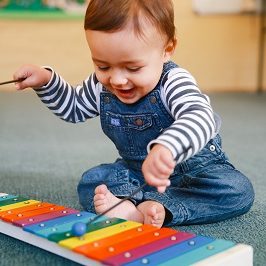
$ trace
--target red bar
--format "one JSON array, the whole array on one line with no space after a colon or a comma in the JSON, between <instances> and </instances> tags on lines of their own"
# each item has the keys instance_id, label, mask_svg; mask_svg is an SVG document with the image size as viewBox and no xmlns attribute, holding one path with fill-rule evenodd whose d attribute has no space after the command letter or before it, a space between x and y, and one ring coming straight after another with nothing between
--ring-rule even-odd
<instances>
[{"instance_id":1,"label":"red bar","mask_svg":"<svg viewBox=\"0 0 266 266\"><path fill-rule=\"evenodd\" d=\"M84 255L97 260L103 261L109 257L117 255L121 253L152 242L166 237L175 234L176 230L165 228L159 229L153 226L149 225L144 225L140 227L133 230L129 230L120 234L101 240L103 241L98 241L81 246L74 249L75 253L76 252L82 253Z\"/></svg>"},{"instance_id":2,"label":"red bar","mask_svg":"<svg viewBox=\"0 0 266 266\"><path fill-rule=\"evenodd\" d=\"M14 209L6 211L0 213L0 217L4 220L8 222L12 222L15 220L21 219L25 218L29 216L33 216L33 214L26 216L25 215L26 212L30 212L38 210L50 208L56 205L54 204L43 202L39 202L41 203L38 203L24 207L21 207Z\"/></svg>"},{"instance_id":3,"label":"red bar","mask_svg":"<svg viewBox=\"0 0 266 266\"><path fill-rule=\"evenodd\" d=\"M68 215L78 213L79 211L74 209L68 208L63 208L65 209L55 211L48 213L42 214L24 219L15 221L12 223L17 226L23 227L25 226L34 224L49 220Z\"/></svg>"},{"instance_id":4,"label":"red bar","mask_svg":"<svg viewBox=\"0 0 266 266\"><path fill-rule=\"evenodd\" d=\"M195 236L194 234L182 232L175 232L177 233L173 235L153 242L145 245L140 246L136 248L108 258L102 261L105 263L109 265L116 266L131 262L148 254L156 252L170 246L175 245L186 240Z\"/></svg>"}]
</instances>

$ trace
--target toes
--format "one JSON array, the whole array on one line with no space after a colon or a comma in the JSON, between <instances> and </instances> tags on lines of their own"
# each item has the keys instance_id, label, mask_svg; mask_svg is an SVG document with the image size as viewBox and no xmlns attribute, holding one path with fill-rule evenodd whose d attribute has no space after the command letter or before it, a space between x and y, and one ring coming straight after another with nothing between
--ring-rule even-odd
<instances>
[{"instance_id":1,"label":"toes","mask_svg":"<svg viewBox=\"0 0 266 266\"><path fill-rule=\"evenodd\" d=\"M160 228L162 226L164 219L165 215L164 211L164 207L159 205L155 203L148 202L144 202L139 210L143 213L144 217L144 223L153 225Z\"/></svg>"},{"instance_id":2,"label":"toes","mask_svg":"<svg viewBox=\"0 0 266 266\"><path fill-rule=\"evenodd\" d=\"M96 194L94 197L94 207L97 208L100 206L105 205L105 198L103 194Z\"/></svg>"},{"instance_id":3,"label":"toes","mask_svg":"<svg viewBox=\"0 0 266 266\"><path fill-rule=\"evenodd\" d=\"M157 206L158 205L152 205L147 211L148 215L152 217L153 220L159 219L158 218L159 215L157 214L161 211L160 210Z\"/></svg>"},{"instance_id":4,"label":"toes","mask_svg":"<svg viewBox=\"0 0 266 266\"><path fill-rule=\"evenodd\" d=\"M106 185L102 184L98 186L95 188L95 194L106 194L108 191L108 189Z\"/></svg>"},{"instance_id":5,"label":"toes","mask_svg":"<svg viewBox=\"0 0 266 266\"><path fill-rule=\"evenodd\" d=\"M94 197L94 201L104 200L105 199L105 195L103 194L95 194Z\"/></svg>"}]
</instances>

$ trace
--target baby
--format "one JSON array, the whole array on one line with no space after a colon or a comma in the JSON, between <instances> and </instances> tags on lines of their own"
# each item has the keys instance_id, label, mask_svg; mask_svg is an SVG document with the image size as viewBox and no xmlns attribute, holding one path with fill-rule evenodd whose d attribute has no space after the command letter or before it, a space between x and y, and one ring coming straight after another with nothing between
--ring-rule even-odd
<instances>
[{"instance_id":1,"label":"baby","mask_svg":"<svg viewBox=\"0 0 266 266\"><path fill-rule=\"evenodd\" d=\"M149 184L133 197L112 210L107 215L111 217L118 217L160 227L164 225L209 223L224 220L247 212L252 205L254 198L254 191L247 177L234 168L221 148L220 127L220 119L213 111L208 97L200 91L194 78L188 71L170 61L176 47L173 3L168 0L144 0L90 0L86 11L84 27L95 70L81 85L73 87L68 83L51 68L45 68L26 64L15 72L14 79L26 78L16 85L19 90L29 87L33 87L44 104L62 119L74 123L82 122L99 115L103 132L113 141L121 157L111 164L103 164L90 169L84 173L78 185L79 200L84 209L100 214L129 194L145 182Z\"/></svg>"}]
</instances>

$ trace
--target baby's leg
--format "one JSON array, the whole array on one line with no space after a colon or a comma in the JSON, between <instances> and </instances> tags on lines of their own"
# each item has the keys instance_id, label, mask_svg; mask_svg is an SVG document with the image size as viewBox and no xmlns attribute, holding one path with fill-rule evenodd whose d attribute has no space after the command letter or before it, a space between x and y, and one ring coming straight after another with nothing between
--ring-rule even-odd
<instances>
[{"instance_id":1,"label":"baby's leg","mask_svg":"<svg viewBox=\"0 0 266 266\"><path fill-rule=\"evenodd\" d=\"M144 219L144 224L151 224L157 227L161 228L165 219L165 215L166 213L164 208L163 205L158 202L148 200L150 201L145 201L138 205L137 208L143 215Z\"/></svg>"},{"instance_id":2,"label":"baby's leg","mask_svg":"<svg viewBox=\"0 0 266 266\"><path fill-rule=\"evenodd\" d=\"M128 195L137 188L138 184L132 182L132 180L135 180L135 174L128 169L128 165L121 160L117 160L116 162L109 164L102 164L86 171L82 176L77 188L78 192L79 200L82 207L87 211L92 212L96 212L94 205L94 197L96 188L101 185L105 184L113 195L116 195L119 199ZM132 198L136 201L141 201L143 194L141 192L136 195ZM98 191L97 189L96 194L103 194L104 199L106 192ZM117 200L109 200L110 203ZM111 205L108 202L107 205ZM109 194L107 192L107 197Z\"/></svg>"},{"instance_id":3,"label":"baby's leg","mask_svg":"<svg viewBox=\"0 0 266 266\"><path fill-rule=\"evenodd\" d=\"M164 204L165 208L171 213L173 217L167 224L168 227L176 224L180 225L199 224L218 222L244 214L251 208L254 198L254 191L252 185L246 176L237 170L232 164L228 162L228 158L221 148L219 134L215 139L211 140L199 153L181 164L183 166L176 169L176 175L171 177L171 185L166 192L169 198Z\"/></svg>"},{"instance_id":4,"label":"baby's leg","mask_svg":"<svg viewBox=\"0 0 266 266\"><path fill-rule=\"evenodd\" d=\"M111 217L115 217L124 219L138 222L143 223L144 219L144 216L141 211L140 212L132 202L128 200L129 201L125 201L113 209L106 213L106 216ZM118 203L118 202L122 200L118 198L109 191L106 185L100 185L95 188L94 204L95 210L97 214L101 214L109 208Z\"/></svg>"}]
</instances>

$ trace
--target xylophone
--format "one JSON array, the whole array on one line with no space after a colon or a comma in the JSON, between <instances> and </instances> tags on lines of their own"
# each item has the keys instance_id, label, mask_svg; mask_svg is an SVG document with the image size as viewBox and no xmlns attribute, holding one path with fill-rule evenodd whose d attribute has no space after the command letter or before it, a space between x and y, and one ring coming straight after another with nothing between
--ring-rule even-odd
<instances>
[{"instance_id":1,"label":"xylophone","mask_svg":"<svg viewBox=\"0 0 266 266\"><path fill-rule=\"evenodd\" d=\"M253 250L251 246L240 244L236 244L230 241L202 236L198 236L192 233L178 231L168 228L163 228L159 229L150 225L144 225L136 222L115 218L102 217L98 220L87 225L86 232L83 236L79 237L74 236L72 232L73 225L79 222L86 223L95 216L95 214L61 206L55 204L29 199L24 197L0 193L0 232L84 265L125 265L129 266L142 265L167 265L171 266L180 265L195 265L199 266L212 265L240 265L248 266L253 265Z\"/></svg>"}]
</instances>

